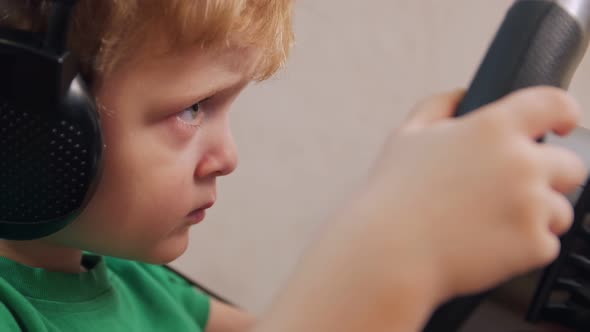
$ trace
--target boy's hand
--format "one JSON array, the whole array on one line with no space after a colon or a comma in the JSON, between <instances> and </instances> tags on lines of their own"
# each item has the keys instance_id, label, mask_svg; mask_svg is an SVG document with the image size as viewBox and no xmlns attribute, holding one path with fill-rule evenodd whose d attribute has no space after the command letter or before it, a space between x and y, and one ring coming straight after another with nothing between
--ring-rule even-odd
<instances>
[{"instance_id":1,"label":"boy's hand","mask_svg":"<svg viewBox=\"0 0 590 332\"><path fill-rule=\"evenodd\" d=\"M291 281L256 331L417 331L437 305L453 296L484 289L514 275L549 262L557 255L559 248L558 236L568 229L572 220L572 208L562 194L572 190L586 178L586 170L581 160L566 149L536 143L536 139L551 130L564 135L574 128L580 115L577 104L563 92L553 88L532 88L511 95L462 118L451 118L463 93L438 96L419 105L410 120L388 140L366 183L347 207L340 211L303 258Z\"/></svg>"},{"instance_id":2,"label":"boy's hand","mask_svg":"<svg viewBox=\"0 0 590 332\"><path fill-rule=\"evenodd\" d=\"M541 87L522 90L461 118L450 119L463 94L457 93L435 97L421 104L407 123L388 140L384 150L373 171L362 205L368 224L367 246L376 242L383 258L401 248L417 264L431 264L443 298L488 288L508 277L548 263L559 253L559 236L568 230L572 221L572 207L562 193L572 192L586 177L586 168L581 160L569 150L535 142L539 137L550 131L563 135L574 129L580 116L578 105L564 92L555 88ZM379 264L388 264L384 258Z\"/></svg>"}]
</instances>

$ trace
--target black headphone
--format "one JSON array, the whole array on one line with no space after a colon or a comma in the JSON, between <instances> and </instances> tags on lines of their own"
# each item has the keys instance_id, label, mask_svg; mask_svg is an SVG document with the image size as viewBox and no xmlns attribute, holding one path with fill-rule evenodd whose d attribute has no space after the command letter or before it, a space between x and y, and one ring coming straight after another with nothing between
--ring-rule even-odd
<instances>
[{"instance_id":1,"label":"black headphone","mask_svg":"<svg viewBox=\"0 0 590 332\"><path fill-rule=\"evenodd\" d=\"M54 0L46 29L43 33L4 28L0 29L0 239L27 240L43 237L58 231L76 219L91 197L100 178L101 156L103 146L98 113L93 97L88 91L79 72L78 60L67 47L69 27L73 10L78 0Z\"/></svg>"}]
</instances>

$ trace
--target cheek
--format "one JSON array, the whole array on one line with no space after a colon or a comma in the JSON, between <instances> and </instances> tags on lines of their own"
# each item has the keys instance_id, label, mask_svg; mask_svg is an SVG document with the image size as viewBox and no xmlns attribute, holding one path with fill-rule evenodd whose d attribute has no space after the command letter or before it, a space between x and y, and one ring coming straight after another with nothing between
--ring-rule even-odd
<instances>
[{"instance_id":1,"label":"cheek","mask_svg":"<svg viewBox=\"0 0 590 332\"><path fill-rule=\"evenodd\" d=\"M128 130L107 127L104 131L107 147L104 154L103 175L96 192L82 216L88 228L85 232L97 232L120 240L133 241L154 241L171 233L182 224L184 218L194 203L194 188L191 182L193 169L190 161L178 158L182 153L158 142L158 138L145 134L127 135Z\"/></svg>"}]
</instances>

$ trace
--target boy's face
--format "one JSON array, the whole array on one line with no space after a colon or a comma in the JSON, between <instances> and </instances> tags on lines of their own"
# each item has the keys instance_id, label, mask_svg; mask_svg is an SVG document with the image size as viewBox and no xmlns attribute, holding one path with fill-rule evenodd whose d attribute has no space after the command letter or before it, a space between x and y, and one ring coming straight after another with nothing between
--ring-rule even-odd
<instances>
[{"instance_id":1,"label":"boy's face","mask_svg":"<svg viewBox=\"0 0 590 332\"><path fill-rule=\"evenodd\" d=\"M254 59L252 52L233 50L214 55L197 47L163 58L143 57L123 66L104 79L94 93L100 104L101 121L105 144L103 170L103 175L96 192L86 209L72 225L47 239L53 243L62 244L98 253L158 263L168 262L183 253L188 243L188 232L195 219L194 211L216 201L216 177L230 174L237 167L237 155L229 124L229 110L232 103L248 82L248 74Z\"/></svg>"}]
</instances>

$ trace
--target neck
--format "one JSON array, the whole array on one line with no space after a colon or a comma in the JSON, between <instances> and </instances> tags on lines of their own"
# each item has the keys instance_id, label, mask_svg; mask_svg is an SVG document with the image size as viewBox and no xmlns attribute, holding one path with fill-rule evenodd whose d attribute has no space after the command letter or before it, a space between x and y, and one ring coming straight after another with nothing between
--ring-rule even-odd
<instances>
[{"instance_id":1,"label":"neck","mask_svg":"<svg viewBox=\"0 0 590 332\"><path fill-rule=\"evenodd\" d=\"M81 266L82 251L78 249L65 247L60 245L49 243L42 240L22 241L16 241L0 240L0 256L2 256L28 266L45 269L50 271L72 273L79 273L86 270Z\"/></svg>"}]
</instances>

